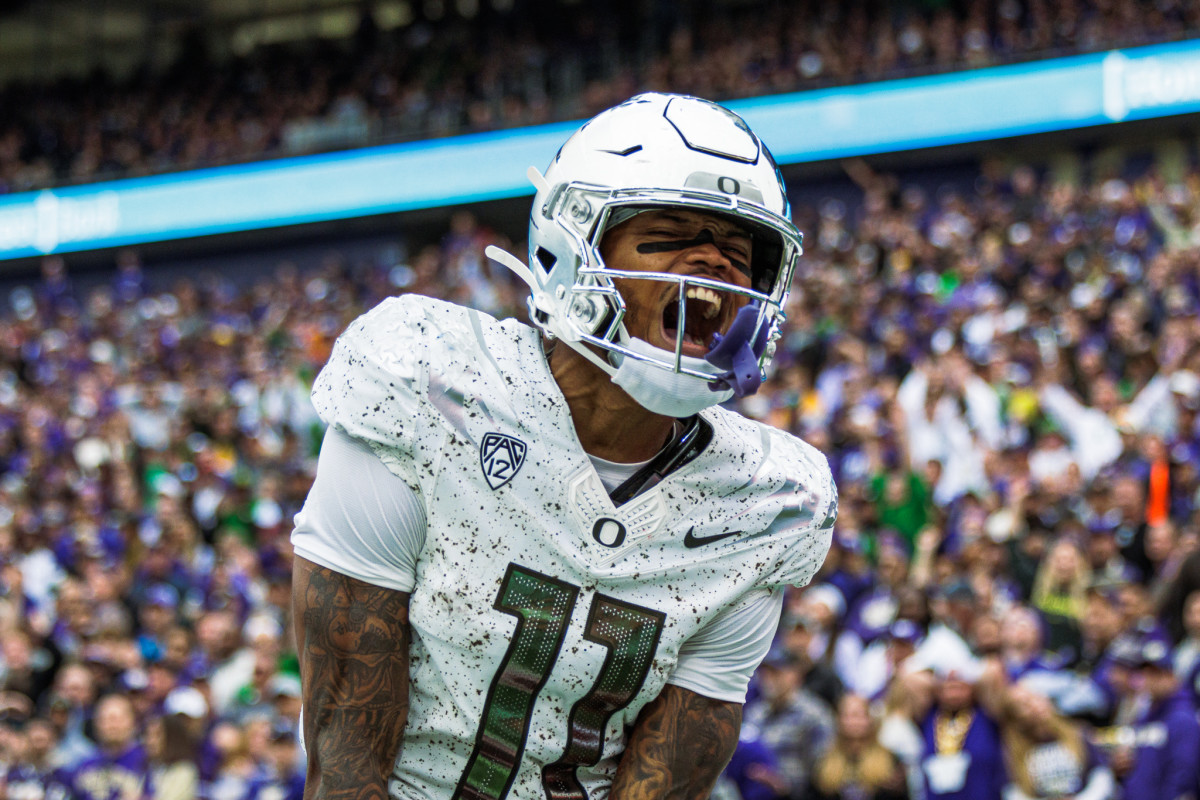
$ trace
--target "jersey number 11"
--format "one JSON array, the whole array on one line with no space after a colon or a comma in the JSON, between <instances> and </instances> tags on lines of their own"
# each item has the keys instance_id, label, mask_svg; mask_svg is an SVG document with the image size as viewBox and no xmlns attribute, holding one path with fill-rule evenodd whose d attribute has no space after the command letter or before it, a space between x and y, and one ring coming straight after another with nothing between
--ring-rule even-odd
<instances>
[{"instance_id":1,"label":"jersey number 11","mask_svg":"<svg viewBox=\"0 0 1200 800\"><path fill-rule=\"evenodd\" d=\"M493 607L517 618L516 629L488 692L475 744L453 800L502 800L509 791L522 757L534 704L557 660L580 588L510 562ZM666 614L598 593L592 601L583 637L608 649L605 659L591 690L573 705L568 718L566 746L561 758L543 768L542 779L548 800L586 800L587 795L574 773L578 766L599 763L608 720L632 701L645 681L665 622Z\"/></svg>"}]
</instances>

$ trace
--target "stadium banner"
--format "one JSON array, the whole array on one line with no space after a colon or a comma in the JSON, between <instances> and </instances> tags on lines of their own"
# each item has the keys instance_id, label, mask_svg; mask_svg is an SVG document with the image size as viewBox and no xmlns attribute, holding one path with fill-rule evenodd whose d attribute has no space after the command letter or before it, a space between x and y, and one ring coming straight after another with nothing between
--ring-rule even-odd
<instances>
[{"instance_id":1,"label":"stadium banner","mask_svg":"<svg viewBox=\"0 0 1200 800\"><path fill-rule=\"evenodd\" d=\"M285 226L533 194L524 172L531 165L545 167L578 121L517 130L470 135L0 196L0 260ZM1200 39L1067 58L728 102L727 106L743 115L783 164L930 147L1190 113L1200 111Z\"/></svg>"}]
</instances>

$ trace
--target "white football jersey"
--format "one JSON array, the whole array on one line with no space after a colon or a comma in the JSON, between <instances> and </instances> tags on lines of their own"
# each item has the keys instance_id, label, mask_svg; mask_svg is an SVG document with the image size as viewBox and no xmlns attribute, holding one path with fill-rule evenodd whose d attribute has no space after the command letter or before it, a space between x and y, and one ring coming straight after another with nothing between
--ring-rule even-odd
<instances>
[{"instance_id":1,"label":"white football jersey","mask_svg":"<svg viewBox=\"0 0 1200 800\"><path fill-rule=\"evenodd\" d=\"M627 733L643 705L657 696L670 677L682 645L722 610L763 589L808 582L826 556L836 509L836 494L825 458L801 440L717 407L701 413L713 436L701 454L620 507L615 507L575 434L567 404L550 373L538 331L510 319L501 323L479 312L418 295L389 299L353 323L340 338L312 393L322 419L370 445L387 467L416 491L425 505L426 533L409 605L412 634L410 712L389 790L393 797L558 800L606 797Z\"/></svg>"}]
</instances>

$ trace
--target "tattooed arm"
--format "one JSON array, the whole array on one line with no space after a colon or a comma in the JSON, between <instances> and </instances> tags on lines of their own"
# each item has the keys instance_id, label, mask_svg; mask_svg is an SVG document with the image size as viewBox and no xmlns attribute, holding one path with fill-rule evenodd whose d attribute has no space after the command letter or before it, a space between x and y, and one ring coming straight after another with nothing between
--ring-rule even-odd
<instances>
[{"instance_id":1,"label":"tattooed arm","mask_svg":"<svg viewBox=\"0 0 1200 800\"><path fill-rule=\"evenodd\" d=\"M293 607L303 689L304 736L309 759L304 799L387 800L387 784L407 719L409 682L408 594L368 584L296 557L293 576Z\"/></svg>"},{"instance_id":2,"label":"tattooed arm","mask_svg":"<svg viewBox=\"0 0 1200 800\"><path fill-rule=\"evenodd\" d=\"M611 793L612 800L701 800L708 797L720 773L731 757L738 742L742 713L741 704L708 698L692 691L668 684L657 698L642 709L620 762Z\"/></svg>"}]
</instances>

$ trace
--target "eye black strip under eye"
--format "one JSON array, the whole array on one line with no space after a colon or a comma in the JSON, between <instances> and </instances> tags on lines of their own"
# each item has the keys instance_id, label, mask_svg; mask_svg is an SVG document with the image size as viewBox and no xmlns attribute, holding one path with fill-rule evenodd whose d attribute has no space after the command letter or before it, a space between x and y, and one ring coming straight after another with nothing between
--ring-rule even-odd
<instances>
[{"instance_id":1,"label":"eye black strip under eye","mask_svg":"<svg viewBox=\"0 0 1200 800\"><path fill-rule=\"evenodd\" d=\"M716 243L711 231L704 229L694 239L686 240L675 240L644 243L637 245L637 251L642 254L653 254L681 250L702 245Z\"/></svg>"}]
</instances>

